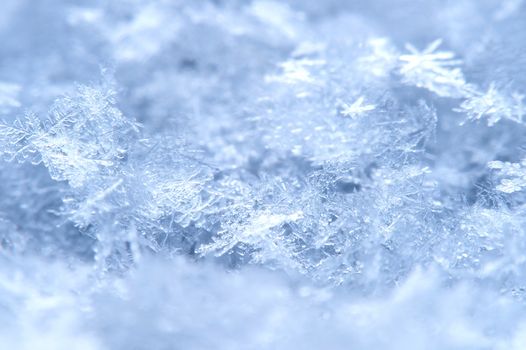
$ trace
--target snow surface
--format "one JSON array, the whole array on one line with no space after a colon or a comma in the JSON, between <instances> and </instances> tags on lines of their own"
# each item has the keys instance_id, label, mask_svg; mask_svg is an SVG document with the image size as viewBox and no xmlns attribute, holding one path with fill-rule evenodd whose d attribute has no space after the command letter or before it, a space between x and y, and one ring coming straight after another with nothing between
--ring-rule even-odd
<instances>
[{"instance_id":1,"label":"snow surface","mask_svg":"<svg viewBox=\"0 0 526 350\"><path fill-rule=\"evenodd\" d=\"M0 348L29 350L192 349L526 349L526 0L284 0L90 0L2 0L0 4L0 319Z\"/></svg>"}]
</instances>

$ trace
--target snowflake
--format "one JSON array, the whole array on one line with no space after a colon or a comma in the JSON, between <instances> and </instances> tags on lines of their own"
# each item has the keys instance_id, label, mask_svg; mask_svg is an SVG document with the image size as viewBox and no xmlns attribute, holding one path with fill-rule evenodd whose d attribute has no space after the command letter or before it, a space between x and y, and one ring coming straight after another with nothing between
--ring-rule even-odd
<instances>
[{"instance_id":1,"label":"snowflake","mask_svg":"<svg viewBox=\"0 0 526 350\"><path fill-rule=\"evenodd\" d=\"M255 213L239 223L233 222L216 237L212 243L204 245L199 248L198 252L204 256L211 253L218 256L233 252L233 249L237 246L246 246L249 252L255 249L258 252L251 256L252 262L281 261L286 260L288 265L295 265L299 266L299 262L295 261L294 257L296 253L297 245L289 239L285 237L285 231L283 226L288 223L293 223L303 219L304 215L302 211L298 211L286 214L277 214L265 209Z\"/></svg>"},{"instance_id":2,"label":"snowflake","mask_svg":"<svg viewBox=\"0 0 526 350\"><path fill-rule=\"evenodd\" d=\"M389 39L382 37L375 37L370 39L365 43L369 53L357 60L361 70L370 72L374 77L388 77L390 73L397 65L398 52L394 48Z\"/></svg>"},{"instance_id":3,"label":"snowflake","mask_svg":"<svg viewBox=\"0 0 526 350\"><path fill-rule=\"evenodd\" d=\"M87 227L92 220L95 214L106 212L109 212L111 208L106 200L107 197L117 190L123 183L123 179L119 179L114 183L109 186L109 187L96 192L78 205L78 206L75 210L71 212L71 219L80 227ZM65 202L66 203L70 202L67 199Z\"/></svg>"},{"instance_id":4,"label":"snowflake","mask_svg":"<svg viewBox=\"0 0 526 350\"><path fill-rule=\"evenodd\" d=\"M111 88L107 89L101 89L85 86L79 86L75 94L58 99L50 110L49 117L42 123L37 116L30 114L24 119L17 119L12 126L7 123L0 123L0 143L2 147L0 153L12 160L17 159L22 161L29 160L33 163L43 162L48 169L52 178L56 180L67 180L74 187L80 187L91 177L106 171L123 158L126 152L125 146L120 143L130 131L137 132L137 125L133 122L127 120L121 112L115 107L114 92Z\"/></svg>"},{"instance_id":5,"label":"snowflake","mask_svg":"<svg viewBox=\"0 0 526 350\"><path fill-rule=\"evenodd\" d=\"M475 91L464 101L456 111L466 113L469 120L479 120L484 117L488 117L487 122L490 127L502 119L506 119L521 123L525 112L524 104L523 103L524 95L515 92L510 96L506 96L497 90L494 83L492 83L486 92L482 93Z\"/></svg>"},{"instance_id":6,"label":"snowflake","mask_svg":"<svg viewBox=\"0 0 526 350\"><path fill-rule=\"evenodd\" d=\"M442 97L461 97L465 95L465 90L469 88L460 69L456 67L463 62L455 58L455 54L448 51L436 51L443 41L439 39L431 43L422 51L420 51L410 44L405 45L410 54L399 55L399 59L401 63L399 71L403 78L404 83L427 89Z\"/></svg>"},{"instance_id":7,"label":"snowflake","mask_svg":"<svg viewBox=\"0 0 526 350\"><path fill-rule=\"evenodd\" d=\"M354 119L355 118L362 114L370 111L375 110L376 106L372 104L364 104L365 98L361 95L355 102L349 105L350 104L343 104L343 108L340 113L342 115L346 117L350 117Z\"/></svg>"},{"instance_id":8,"label":"snowflake","mask_svg":"<svg viewBox=\"0 0 526 350\"><path fill-rule=\"evenodd\" d=\"M316 79L312 75L312 68L313 68L325 65L325 61L320 59L308 59L294 59L286 61L280 64L283 71L281 75L271 75L266 77L266 82L278 82L286 84L298 84L303 83L316 84Z\"/></svg>"},{"instance_id":9,"label":"snowflake","mask_svg":"<svg viewBox=\"0 0 526 350\"><path fill-rule=\"evenodd\" d=\"M489 168L494 169L500 172L502 176L508 177L503 179L500 184L496 187L499 191L507 193L512 193L520 191L526 187L526 159L523 159L520 163L516 163L496 161L489 162L488 165Z\"/></svg>"}]
</instances>

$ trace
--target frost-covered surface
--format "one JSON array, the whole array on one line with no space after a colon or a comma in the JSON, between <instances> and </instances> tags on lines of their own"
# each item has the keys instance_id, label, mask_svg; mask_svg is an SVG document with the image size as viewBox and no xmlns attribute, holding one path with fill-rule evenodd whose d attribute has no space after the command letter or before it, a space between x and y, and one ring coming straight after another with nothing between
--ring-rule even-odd
<instances>
[{"instance_id":1,"label":"frost-covered surface","mask_svg":"<svg viewBox=\"0 0 526 350\"><path fill-rule=\"evenodd\" d=\"M465 349L526 349L526 2L521 0L356 0L253 0L167 0L63 1L1 0L0 8L0 347L7 349Z\"/></svg>"}]
</instances>

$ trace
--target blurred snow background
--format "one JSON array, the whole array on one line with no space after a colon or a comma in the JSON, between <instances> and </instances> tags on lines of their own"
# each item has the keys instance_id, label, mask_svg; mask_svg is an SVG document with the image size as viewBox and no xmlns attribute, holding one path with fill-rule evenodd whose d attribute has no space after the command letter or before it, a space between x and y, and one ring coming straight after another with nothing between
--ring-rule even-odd
<instances>
[{"instance_id":1,"label":"blurred snow background","mask_svg":"<svg viewBox=\"0 0 526 350\"><path fill-rule=\"evenodd\" d=\"M526 2L519 0L354 0L299 1L183 0L47 1L3 0L0 5L0 342L5 349L522 349L526 348L526 70Z\"/></svg>"}]
</instances>

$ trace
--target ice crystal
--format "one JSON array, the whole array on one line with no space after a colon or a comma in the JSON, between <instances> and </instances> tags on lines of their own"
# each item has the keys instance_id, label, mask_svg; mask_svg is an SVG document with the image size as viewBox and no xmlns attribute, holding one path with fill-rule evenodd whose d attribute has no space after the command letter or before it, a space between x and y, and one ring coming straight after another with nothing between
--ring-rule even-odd
<instances>
[{"instance_id":1,"label":"ice crystal","mask_svg":"<svg viewBox=\"0 0 526 350\"><path fill-rule=\"evenodd\" d=\"M513 93L510 97L503 94L497 90L494 84L491 84L486 92L482 93L474 92L474 94L464 101L457 110L464 113L472 120L478 120L482 118L487 118L488 125L491 126L503 119L511 120L518 123L522 123L525 112L525 107L523 103L524 96L518 93Z\"/></svg>"},{"instance_id":2,"label":"ice crystal","mask_svg":"<svg viewBox=\"0 0 526 350\"><path fill-rule=\"evenodd\" d=\"M68 180L73 187L82 186L89 178L105 172L125 155L126 149L119 145L120 138L119 133L125 134L137 127L132 123L127 121L119 110L113 106L113 94L112 90L104 91L85 86L79 86L75 95L67 96L57 100L52 107L48 117L43 121L39 120L34 114L30 114L23 119L17 119L11 126L4 123L0 126L0 136L2 140L3 153L12 159L25 159L29 158L36 163L42 161L49 170L52 177L56 180Z\"/></svg>"},{"instance_id":3,"label":"ice crystal","mask_svg":"<svg viewBox=\"0 0 526 350\"><path fill-rule=\"evenodd\" d=\"M489 168L497 170L501 176L506 177L501 182L496 188L500 191L507 193L511 193L519 191L526 187L526 160L523 160L519 163L514 163L498 161L493 161L488 163Z\"/></svg>"},{"instance_id":4,"label":"ice crystal","mask_svg":"<svg viewBox=\"0 0 526 350\"><path fill-rule=\"evenodd\" d=\"M269 76L265 79L270 82L280 82L288 84L313 83L316 83L316 79L311 76L309 69L324 65L326 63L322 60L300 59L295 59L283 62L280 65L283 71L283 74Z\"/></svg>"},{"instance_id":5,"label":"ice crystal","mask_svg":"<svg viewBox=\"0 0 526 350\"><path fill-rule=\"evenodd\" d=\"M364 104L364 98L365 97L361 96L355 102L350 105L348 104L344 104L341 113L343 116L348 117L354 118L365 112L371 111L375 109L376 107L375 105L369 104Z\"/></svg>"},{"instance_id":6,"label":"ice crystal","mask_svg":"<svg viewBox=\"0 0 526 350\"><path fill-rule=\"evenodd\" d=\"M406 44L406 48L409 53L398 56L401 63L399 72L403 77L403 82L425 88L443 97L462 97L466 88L466 82L462 72L458 66L463 62L455 57L455 53L448 51L436 51L442 43L442 39L437 39L428 45L422 52L410 44Z\"/></svg>"}]
</instances>

